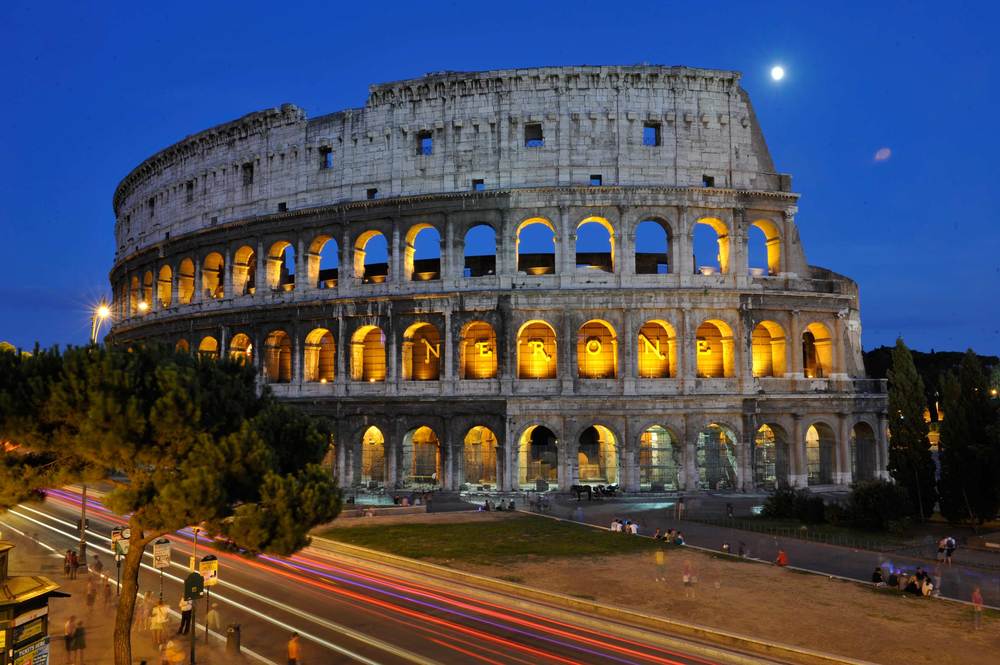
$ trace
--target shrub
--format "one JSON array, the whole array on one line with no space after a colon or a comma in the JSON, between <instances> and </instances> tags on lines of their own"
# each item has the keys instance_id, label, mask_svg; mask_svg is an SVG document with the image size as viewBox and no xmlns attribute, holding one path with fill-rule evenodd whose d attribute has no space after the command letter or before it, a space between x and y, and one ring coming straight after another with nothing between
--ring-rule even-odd
<instances>
[{"instance_id":1,"label":"shrub","mask_svg":"<svg viewBox=\"0 0 1000 665\"><path fill-rule=\"evenodd\" d=\"M763 516L769 518L795 518L795 490L787 486L779 486L771 496L766 499L762 512Z\"/></svg>"},{"instance_id":2,"label":"shrub","mask_svg":"<svg viewBox=\"0 0 1000 665\"><path fill-rule=\"evenodd\" d=\"M807 523L815 524L824 522L825 517L824 513L825 507L822 498L814 496L804 489L796 490L789 487L781 486L766 500L762 513L766 518L795 519Z\"/></svg>"},{"instance_id":3,"label":"shrub","mask_svg":"<svg viewBox=\"0 0 1000 665\"><path fill-rule=\"evenodd\" d=\"M870 480L855 484L849 497L847 511L852 524L860 528L876 530L888 530L891 524L897 525L904 524L904 519L909 513L910 508L908 496L904 488L885 480Z\"/></svg>"},{"instance_id":4,"label":"shrub","mask_svg":"<svg viewBox=\"0 0 1000 665\"><path fill-rule=\"evenodd\" d=\"M822 498L811 494L805 490L800 490L796 493L794 502L795 512L795 517L801 521L808 524L819 524L825 522L825 505Z\"/></svg>"}]
</instances>

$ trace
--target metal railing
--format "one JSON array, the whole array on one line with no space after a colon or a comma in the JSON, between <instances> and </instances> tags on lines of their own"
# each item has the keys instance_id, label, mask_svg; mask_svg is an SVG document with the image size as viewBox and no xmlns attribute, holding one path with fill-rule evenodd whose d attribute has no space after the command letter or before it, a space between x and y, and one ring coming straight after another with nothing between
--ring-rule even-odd
<instances>
[{"instance_id":1,"label":"metal railing","mask_svg":"<svg viewBox=\"0 0 1000 665\"><path fill-rule=\"evenodd\" d=\"M890 538L868 538L852 533L833 533L812 529L807 526L795 527L770 524L765 519L754 519L719 517L684 514L683 519L691 522L758 533L772 538L793 539L879 552L895 552L902 549L918 546L920 542L903 539L894 540Z\"/></svg>"}]
</instances>

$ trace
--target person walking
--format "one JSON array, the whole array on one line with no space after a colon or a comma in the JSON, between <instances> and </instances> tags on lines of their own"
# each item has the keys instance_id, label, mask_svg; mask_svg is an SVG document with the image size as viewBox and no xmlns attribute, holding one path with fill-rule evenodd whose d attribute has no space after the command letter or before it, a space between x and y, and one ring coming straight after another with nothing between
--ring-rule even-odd
<instances>
[{"instance_id":1,"label":"person walking","mask_svg":"<svg viewBox=\"0 0 1000 665\"><path fill-rule=\"evenodd\" d=\"M71 645L75 658L75 665L84 665L85 660L86 636L83 620L79 620L76 624L74 631L71 638Z\"/></svg>"},{"instance_id":2,"label":"person walking","mask_svg":"<svg viewBox=\"0 0 1000 665\"><path fill-rule=\"evenodd\" d=\"M103 605L104 609L108 609L111 605L113 593L112 592L112 586L109 579L105 578L103 589Z\"/></svg>"},{"instance_id":3,"label":"person walking","mask_svg":"<svg viewBox=\"0 0 1000 665\"><path fill-rule=\"evenodd\" d=\"M95 554L93 558L92 570L96 575L101 576L103 575L103 564L97 555Z\"/></svg>"},{"instance_id":4,"label":"person walking","mask_svg":"<svg viewBox=\"0 0 1000 665\"><path fill-rule=\"evenodd\" d=\"M287 649L288 665L299 665L300 659L299 635L297 632L293 632L287 644Z\"/></svg>"},{"instance_id":5,"label":"person walking","mask_svg":"<svg viewBox=\"0 0 1000 665\"><path fill-rule=\"evenodd\" d=\"M775 562L776 565L780 567L785 567L789 565L789 559L786 553L783 549L779 549Z\"/></svg>"},{"instance_id":6,"label":"person walking","mask_svg":"<svg viewBox=\"0 0 1000 665\"><path fill-rule=\"evenodd\" d=\"M89 578L87 583L85 595L86 600L87 612L88 618L92 613L95 602L97 593L97 587L94 578Z\"/></svg>"},{"instance_id":7,"label":"person walking","mask_svg":"<svg viewBox=\"0 0 1000 665\"><path fill-rule=\"evenodd\" d=\"M65 659L66 665L73 665L74 655L72 644L72 639L76 624L76 619L75 615L70 615L64 625L64 637Z\"/></svg>"},{"instance_id":8,"label":"person walking","mask_svg":"<svg viewBox=\"0 0 1000 665\"><path fill-rule=\"evenodd\" d=\"M948 535L946 542L945 559L946 564L950 566L952 563L952 558L955 551L957 547L957 544L954 538Z\"/></svg>"},{"instance_id":9,"label":"person walking","mask_svg":"<svg viewBox=\"0 0 1000 665\"><path fill-rule=\"evenodd\" d=\"M980 630L982 626L982 616L984 603L980 588L981 587L975 586L971 596L971 600L973 607L973 620L974 630Z\"/></svg>"},{"instance_id":10,"label":"person walking","mask_svg":"<svg viewBox=\"0 0 1000 665\"><path fill-rule=\"evenodd\" d=\"M152 639L154 647L161 647L164 642L164 638L169 616L167 607L161 598L152 609L150 615L150 626L152 633Z\"/></svg>"},{"instance_id":11,"label":"person walking","mask_svg":"<svg viewBox=\"0 0 1000 665\"><path fill-rule=\"evenodd\" d=\"M70 572L72 561L72 551L68 549L65 554L64 559L64 579L70 579Z\"/></svg>"},{"instance_id":12,"label":"person walking","mask_svg":"<svg viewBox=\"0 0 1000 665\"><path fill-rule=\"evenodd\" d=\"M80 562L78 556L76 552L71 550L70 553L70 580L77 580L78 570L80 566Z\"/></svg>"},{"instance_id":13,"label":"person walking","mask_svg":"<svg viewBox=\"0 0 1000 665\"><path fill-rule=\"evenodd\" d=\"M655 556L656 574L655 581L666 581L665 572L665 553L662 548L656 549Z\"/></svg>"},{"instance_id":14,"label":"person walking","mask_svg":"<svg viewBox=\"0 0 1000 665\"><path fill-rule=\"evenodd\" d=\"M181 611L181 622L177 634L187 635L191 628L191 617L193 606L193 604L191 600L182 597L179 603L179 608Z\"/></svg>"},{"instance_id":15,"label":"person walking","mask_svg":"<svg viewBox=\"0 0 1000 665\"><path fill-rule=\"evenodd\" d=\"M685 598L694 600L695 596L695 590L694 586L697 582L697 576L690 560L685 560L682 572L682 581L684 588L684 594Z\"/></svg>"},{"instance_id":16,"label":"person walking","mask_svg":"<svg viewBox=\"0 0 1000 665\"><path fill-rule=\"evenodd\" d=\"M205 615L205 624L209 630L217 633L221 633L221 621L218 609L218 603L212 603L211 607Z\"/></svg>"}]
</instances>

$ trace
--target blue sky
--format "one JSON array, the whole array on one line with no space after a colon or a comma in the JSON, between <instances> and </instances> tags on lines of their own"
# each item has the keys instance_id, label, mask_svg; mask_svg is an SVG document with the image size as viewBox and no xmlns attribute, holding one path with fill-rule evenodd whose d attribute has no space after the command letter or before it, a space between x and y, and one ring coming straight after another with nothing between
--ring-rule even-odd
<instances>
[{"instance_id":1,"label":"blue sky","mask_svg":"<svg viewBox=\"0 0 1000 665\"><path fill-rule=\"evenodd\" d=\"M0 225L5 251L0 267L0 337L20 345L85 343L89 330L88 305L109 292L106 279L113 257L112 193L118 181L146 156L191 133L265 107L292 101L313 116L364 103L369 83L414 77L432 71L574 64L674 64L741 70L779 171L794 175L794 189L803 195L797 220L809 261L850 276L860 283L865 348L890 343L901 333L912 347L1000 353L1000 198L997 194L1000 49L994 33L1000 13L993 3L924 2L837 3L770 2L516 2L491 3L173 2L146 9L133 2L90 12L76 3L6 1L0 5L0 69L6 96L0 111ZM774 85L767 73L776 62L787 68L786 80ZM875 152L884 147L892 151L889 160L875 161Z\"/></svg>"}]
</instances>

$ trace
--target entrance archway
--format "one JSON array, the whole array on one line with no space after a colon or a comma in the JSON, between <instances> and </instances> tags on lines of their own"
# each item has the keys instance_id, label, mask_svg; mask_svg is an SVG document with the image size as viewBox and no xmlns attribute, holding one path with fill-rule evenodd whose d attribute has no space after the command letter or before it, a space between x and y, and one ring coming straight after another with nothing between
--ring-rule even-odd
<instances>
[{"instance_id":1,"label":"entrance archway","mask_svg":"<svg viewBox=\"0 0 1000 665\"><path fill-rule=\"evenodd\" d=\"M518 446L518 486L523 489L544 489L558 482L558 440L551 430L543 426L537 425L527 428L521 435Z\"/></svg>"},{"instance_id":2,"label":"entrance archway","mask_svg":"<svg viewBox=\"0 0 1000 665\"><path fill-rule=\"evenodd\" d=\"M738 485L736 434L727 427L714 423L709 425L699 433L696 448L696 461L699 488L711 490L736 489Z\"/></svg>"},{"instance_id":3,"label":"entrance archway","mask_svg":"<svg viewBox=\"0 0 1000 665\"><path fill-rule=\"evenodd\" d=\"M876 439L874 431L868 423L860 422L851 429L850 452L852 471L852 478L856 481L866 481L875 479L877 465L876 458Z\"/></svg>"},{"instance_id":4,"label":"entrance archway","mask_svg":"<svg viewBox=\"0 0 1000 665\"><path fill-rule=\"evenodd\" d=\"M404 487L421 486L434 487L441 484L441 450L440 443L434 431L429 426L421 426L410 431L404 436L402 444L402 468L401 479Z\"/></svg>"},{"instance_id":5,"label":"entrance archway","mask_svg":"<svg viewBox=\"0 0 1000 665\"><path fill-rule=\"evenodd\" d=\"M789 450L787 436L784 429L774 424L765 424L760 426L755 437L753 453L754 483L755 487L772 490L781 485L787 484L789 473Z\"/></svg>"},{"instance_id":6,"label":"entrance archway","mask_svg":"<svg viewBox=\"0 0 1000 665\"><path fill-rule=\"evenodd\" d=\"M463 444L463 459L464 481L472 485L484 485L495 486L497 482L497 439L494 433L488 428L484 426L477 426L470 429L465 436Z\"/></svg>"},{"instance_id":7,"label":"entrance archway","mask_svg":"<svg viewBox=\"0 0 1000 665\"><path fill-rule=\"evenodd\" d=\"M384 485L387 476L384 435L376 426L371 426L364 433L361 443L361 459L360 480L361 484L373 489Z\"/></svg>"},{"instance_id":8,"label":"entrance archway","mask_svg":"<svg viewBox=\"0 0 1000 665\"><path fill-rule=\"evenodd\" d=\"M578 477L580 483L591 484L617 484L619 476L618 449L614 435L608 428L601 425L594 425L584 430L579 436L577 449Z\"/></svg>"},{"instance_id":9,"label":"entrance archway","mask_svg":"<svg viewBox=\"0 0 1000 665\"><path fill-rule=\"evenodd\" d=\"M832 428L824 423L815 423L809 427L806 434L807 485L815 485L832 484L836 440Z\"/></svg>"},{"instance_id":10,"label":"entrance archway","mask_svg":"<svg viewBox=\"0 0 1000 665\"><path fill-rule=\"evenodd\" d=\"M639 458L640 489L648 491L674 491L679 489L679 476L682 465L682 448L679 442L670 431L659 425L653 425L645 430L640 437Z\"/></svg>"}]
</instances>

